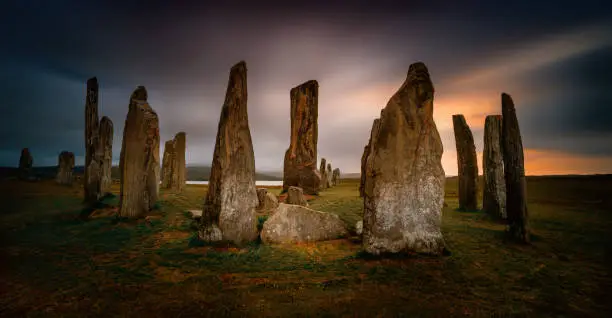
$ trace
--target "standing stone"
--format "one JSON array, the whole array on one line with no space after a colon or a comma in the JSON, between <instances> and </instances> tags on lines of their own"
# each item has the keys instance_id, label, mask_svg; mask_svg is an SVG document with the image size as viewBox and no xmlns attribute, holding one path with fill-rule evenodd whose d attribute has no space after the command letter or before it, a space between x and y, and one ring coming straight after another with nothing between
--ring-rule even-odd
<instances>
[{"instance_id":1,"label":"standing stone","mask_svg":"<svg viewBox=\"0 0 612 318\"><path fill-rule=\"evenodd\" d=\"M161 181L162 179L161 188L171 189L176 191L180 191L185 187L186 181L185 155L186 143L186 135L184 132L180 132L175 135L174 139L166 142L162 162Z\"/></svg>"},{"instance_id":2,"label":"standing stone","mask_svg":"<svg viewBox=\"0 0 612 318\"><path fill-rule=\"evenodd\" d=\"M501 136L506 188L506 210L508 226L508 231L511 238L518 242L527 243L530 241L528 224L528 210L526 200L526 184L524 166L524 158L522 142L517 116L513 101L510 95L502 92L502 132Z\"/></svg>"},{"instance_id":3,"label":"standing stone","mask_svg":"<svg viewBox=\"0 0 612 318\"><path fill-rule=\"evenodd\" d=\"M61 185L71 185L73 180L73 171L75 163L75 158L73 152L63 151L58 155L58 169L56 177L56 182Z\"/></svg>"},{"instance_id":4,"label":"standing stone","mask_svg":"<svg viewBox=\"0 0 612 318\"><path fill-rule=\"evenodd\" d=\"M264 204L266 195L268 192L268 190L264 188L258 188L257 187L256 192L258 199L258 204L257 209L262 209L262 205Z\"/></svg>"},{"instance_id":5,"label":"standing stone","mask_svg":"<svg viewBox=\"0 0 612 318\"><path fill-rule=\"evenodd\" d=\"M316 170L317 154L318 128L317 124L318 118L318 81L312 80L291 89L290 93L291 107L291 139L290 146L285 155L284 160L283 191L288 191L290 186L296 186L302 188L305 193L315 195L318 193L322 179L320 173Z\"/></svg>"},{"instance_id":6,"label":"standing stone","mask_svg":"<svg viewBox=\"0 0 612 318\"><path fill-rule=\"evenodd\" d=\"M459 210L470 210L472 211L477 209L477 196L478 174L478 169L475 145L472 133L463 115L452 115L457 152L458 172Z\"/></svg>"},{"instance_id":7,"label":"standing stone","mask_svg":"<svg viewBox=\"0 0 612 318\"><path fill-rule=\"evenodd\" d=\"M186 166L186 132L180 132L175 135L174 140L174 158L175 162L174 169L174 179L173 188L177 191L181 191L185 188L187 179Z\"/></svg>"},{"instance_id":8,"label":"standing stone","mask_svg":"<svg viewBox=\"0 0 612 318\"><path fill-rule=\"evenodd\" d=\"M361 171L360 178L359 193L360 197L364 197L365 184L366 174L366 166L367 158L369 154L370 147L370 143L367 144L369 145L364 146L364 150L361 159Z\"/></svg>"},{"instance_id":9,"label":"standing stone","mask_svg":"<svg viewBox=\"0 0 612 318\"><path fill-rule=\"evenodd\" d=\"M257 207L257 210L262 211L268 211L277 208L279 204L277 199L275 195L264 188L258 188L257 191L258 201L259 203Z\"/></svg>"},{"instance_id":10,"label":"standing stone","mask_svg":"<svg viewBox=\"0 0 612 318\"><path fill-rule=\"evenodd\" d=\"M110 118L103 116L100 121L99 128L99 145L100 149L101 161L100 167L101 191L102 194L110 193L110 189L112 185L112 178L111 174L112 166L112 155L113 133L113 124Z\"/></svg>"},{"instance_id":11,"label":"standing stone","mask_svg":"<svg viewBox=\"0 0 612 318\"><path fill-rule=\"evenodd\" d=\"M32 156L29 150L29 148L23 148L20 155L18 170L18 177L21 179L26 179L30 176L32 172L33 160Z\"/></svg>"},{"instance_id":12,"label":"standing stone","mask_svg":"<svg viewBox=\"0 0 612 318\"><path fill-rule=\"evenodd\" d=\"M445 176L441 161L443 150L442 143L433 118L433 105L434 89L426 66L422 62L410 65L405 82L389 101L381 114L379 130L373 129L371 148L367 161L365 189L363 227L363 246L365 251L372 254L388 252L395 253L404 251L438 255L444 251L445 244L440 228L444 195Z\"/></svg>"},{"instance_id":13,"label":"standing stone","mask_svg":"<svg viewBox=\"0 0 612 318\"><path fill-rule=\"evenodd\" d=\"M330 163L327 163L327 169L325 177L326 177L327 187L330 188L333 186L332 181L333 172L332 167Z\"/></svg>"},{"instance_id":14,"label":"standing stone","mask_svg":"<svg viewBox=\"0 0 612 318\"><path fill-rule=\"evenodd\" d=\"M302 189L298 187L291 186L288 191L286 201L285 203L289 204L294 205L308 206L308 204L304 197L303 193L303 189Z\"/></svg>"},{"instance_id":15,"label":"standing stone","mask_svg":"<svg viewBox=\"0 0 612 318\"><path fill-rule=\"evenodd\" d=\"M210 242L224 240L239 244L255 240L258 235L256 223L255 210L258 205L258 200L255 183L255 160L251 136L248 122L247 101L247 69L245 61L241 61L231 68L225 101L221 111L207 194L204 204L199 235L202 240Z\"/></svg>"},{"instance_id":16,"label":"standing stone","mask_svg":"<svg viewBox=\"0 0 612 318\"><path fill-rule=\"evenodd\" d=\"M335 186L339 184L340 182L340 172L339 168L335 168L333 171L332 176L332 185Z\"/></svg>"},{"instance_id":17,"label":"standing stone","mask_svg":"<svg viewBox=\"0 0 612 318\"><path fill-rule=\"evenodd\" d=\"M324 159L323 157L321 160L320 168L319 170L322 182L320 182L320 189L322 190L326 190L324 189L328 188L328 183L326 182L327 178L326 161L325 157Z\"/></svg>"},{"instance_id":18,"label":"standing stone","mask_svg":"<svg viewBox=\"0 0 612 318\"><path fill-rule=\"evenodd\" d=\"M506 192L502 151L501 146L502 117L499 115L491 115L486 117L484 131L484 146L482 162L483 162L483 177L484 181L483 196L483 210L490 215L496 218L506 219Z\"/></svg>"},{"instance_id":19,"label":"standing stone","mask_svg":"<svg viewBox=\"0 0 612 318\"><path fill-rule=\"evenodd\" d=\"M361 160L361 176L359 192L361 197L365 197L365 185L367 173L366 168L367 170L367 160L369 156L372 143L373 136L376 134L379 129L380 125L380 119L376 118L373 122L373 125L372 125L370 137L368 143L364 148L364 151Z\"/></svg>"},{"instance_id":20,"label":"standing stone","mask_svg":"<svg viewBox=\"0 0 612 318\"><path fill-rule=\"evenodd\" d=\"M166 141L163 155L162 159L161 178L161 188L167 189L171 188L172 184L172 176L175 169L174 165L175 165L176 161L175 159L174 140Z\"/></svg>"},{"instance_id":21,"label":"standing stone","mask_svg":"<svg viewBox=\"0 0 612 318\"><path fill-rule=\"evenodd\" d=\"M144 86L139 86L131 95L128 113L125 122L120 160L120 193L119 212L120 216L133 218L142 216L152 209L158 197L159 173L159 122L158 117L147 101L147 92Z\"/></svg>"},{"instance_id":22,"label":"standing stone","mask_svg":"<svg viewBox=\"0 0 612 318\"><path fill-rule=\"evenodd\" d=\"M85 152L84 175L84 196L86 204L92 204L98 201L101 196L101 170L100 163L101 155L99 145L99 132L98 109L98 85L97 78L94 77L87 80L87 86L85 112Z\"/></svg>"}]
</instances>

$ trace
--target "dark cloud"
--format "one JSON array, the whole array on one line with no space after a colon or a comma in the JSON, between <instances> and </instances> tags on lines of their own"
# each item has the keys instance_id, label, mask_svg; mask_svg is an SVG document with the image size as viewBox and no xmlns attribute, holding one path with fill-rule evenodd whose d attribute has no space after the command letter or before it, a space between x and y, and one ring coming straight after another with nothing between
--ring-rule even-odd
<instances>
[{"instance_id":1,"label":"dark cloud","mask_svg":"<svg viewBox=\"0 0 612 318\"><path fill-rule=\"evenodd\" d=\"M456 78L472 78L480 70L519 61L523 52L549 36L562 35L587 25L598 25L612 16L610 8L600 1L582 1L578 6L568 1L514 1L501 4L489 1L333 1L319 2L225 1L212 5L203 1L25 1L12 0L0 3L0 36L4 39L0 57L0 165L16 165L20 147L31 147L37 164L55 164L60 150L72 150L77 156L77 165L83 153L83 111L86 79L96 75L100 83L100 116L109 116L115 124L114 157L118 161L123 125L130 93L137 85L145 85L149 91L150 103L159 115L162 144L180 131L188 132L188 163L209 164L230 67L241 59L248 64L249 116L258 169L279 170L289 141L289 90L307 80L316 79L320 82L319 153L346 171L356 171L373 119L404 79L409 64L419 60L427 62L440 97L474 90L502 92L508 89L517 102L525 144L530 147L568 151L580 154L612 154L612 149L592 140L610 141L610 98L606 93L611 83L610 49L599 46L550 63L493 80L480 80L480 86L458 85ZM452 131L437 117L446 152L454 150ZM474 127L477 147L481 147L481 127Z\"/></svg>"}]
</instances>

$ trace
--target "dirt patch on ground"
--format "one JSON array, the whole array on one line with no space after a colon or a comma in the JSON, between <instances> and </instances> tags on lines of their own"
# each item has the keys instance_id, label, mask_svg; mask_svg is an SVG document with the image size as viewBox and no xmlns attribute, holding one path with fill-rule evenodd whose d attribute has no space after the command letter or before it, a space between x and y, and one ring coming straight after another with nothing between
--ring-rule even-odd
<instances>
[{"instance_id":1,"label":"dirt patch on ground","mask_svg":"<svg viewBox=\"0 0 612 318\"><path fill-rule=\"evenodd\" d=\"M114 216L118 215L118 207L109 207L107 208L97 209L92 212L89 216L89 218L93 219L100 218L105 218Z\"/></svg>"},{"instance_id":2,"label":"dirt patch on ground","mask_svg":"<svg viewBox=\"0 0 612 318\"><path fill-rule=\"evenodd\" d=\"M160 266L155 268L155 276L160 280L164 282L177 283L185 281L191 277L198 276L198 273L192 272L187 272L177 268L172 268Z\"/></svg>"},{"instance_id":3,"label":"dirt patch on ground","mask_svg":"<svg viewBox=\"0 0 612 318\"><path fill-rule=\"evenodd\" d=\"M277 245L278 248L299 253L303 255L307 255L311 260L318 262L331 261L348 257L356 254L360 250L361 246L348 239L339 239L335 240L308 243L287 244Z\"/></svg>"},{"instance_id":4,"label":"dirt patch on ground","mask_svg":"<svg viewBox=\"0 0 612 318\"><path fill-rule=\"evenodd\" d=\"M159 233L157 239L163 242L169 242L182 241L190 237L190 233L181 231L165 231Z\"/></svg>"}]
</instances>

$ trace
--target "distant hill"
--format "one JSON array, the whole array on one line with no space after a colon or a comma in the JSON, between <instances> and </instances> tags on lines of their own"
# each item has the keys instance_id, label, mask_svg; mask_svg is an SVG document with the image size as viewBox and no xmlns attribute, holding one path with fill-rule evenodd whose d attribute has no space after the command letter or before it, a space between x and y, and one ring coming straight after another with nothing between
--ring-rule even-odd
<instances>
[{"instance_id":1,"label":"distant hill","mask_svg":"<svg viewBox=\"0 0 612 318\"><path fill-rule=\"evenodd\" d=\"M341 173L341 179L360 179L361 175L360 173Z\"/></svg>"},{"instance_id":2,"label":"distant hill","mask_svg":"<svg viewBox=\"0 0 612 318\"><path fill-rule=\"evenodd\" d=\"M187 166L187 179L191 181L207 181L210 175L211 166ZM43 179L50 179L55 177L57 170L57 166L47 166L45 167L34 167L33 171L36 177ZM282 181L282 174L280 176L258 173L256 171L256 180L263 181ZM16 176L17 168L11 167L0 167L0 177L9 177ZM111 175L113 179L119 179L120 175L118 166L113 166L111 170ZM75 174L83 174L84 168L83 166L76 166L74 169Z\"/></svg>"}]
</instances>

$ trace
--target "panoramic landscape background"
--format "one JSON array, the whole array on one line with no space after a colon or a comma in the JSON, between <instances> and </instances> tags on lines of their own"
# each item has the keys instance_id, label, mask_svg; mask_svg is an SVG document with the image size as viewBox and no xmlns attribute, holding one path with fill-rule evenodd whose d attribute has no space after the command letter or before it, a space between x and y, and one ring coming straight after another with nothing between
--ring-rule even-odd
<instances>
[{"instance_id":1,"label":"panoramic landscape background","mask_svg":"<svg viewBox=\"0 0 612 318\"><path fill-rule=\"evenodd\" d=\"M240 2L209 5L195 0L172 4L162 1L52 1L8 1L0 4L0 20L3 49L0 53L0 166L17 166L21 148L30 147L36 166L55 166L60 150L74 151L77 166L84 164L83 115L86 79L96 75L100 84L99 113L110 117L115 125L113 150L114 164L118 164L122 132L130 94L139 85L147 86L150 104L160 117L161 147L179 131L187 132L187 165L209 167L229 68L240 59L248 64L249 118L258 172L278 175L282 170L283 156L289 145L289 89L313 78L320 82L318 155L347 173L359 173L361 153L368 140L372 121L405 78L408 65L419 60L427 64L435 86L434 118L444 143L443 167L447 175L458 175L451 115L463 113L474 134L479 162L483 145L484 116L500 113L500 92L513 95L523 137L526 175L612 173L612 98L608 91L612 85L612 21L610 8L601 1L585 0L578 7L569 1L515 1L501 4L490 1L412 1L408 4L392 0L343 2L333 1L284 4Z\"/></svg>"}]
</instances>

